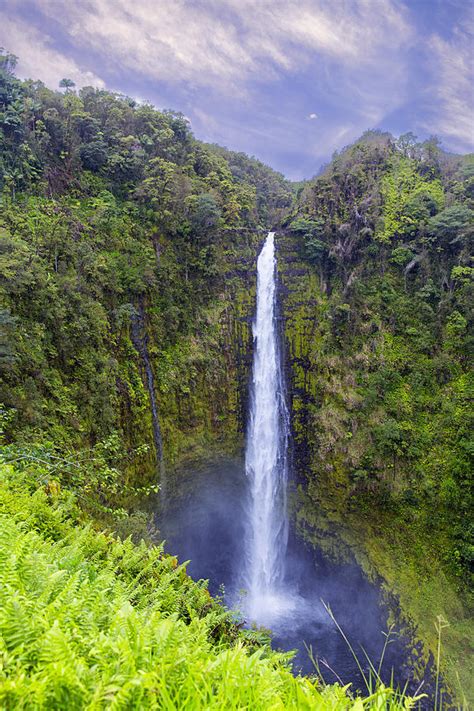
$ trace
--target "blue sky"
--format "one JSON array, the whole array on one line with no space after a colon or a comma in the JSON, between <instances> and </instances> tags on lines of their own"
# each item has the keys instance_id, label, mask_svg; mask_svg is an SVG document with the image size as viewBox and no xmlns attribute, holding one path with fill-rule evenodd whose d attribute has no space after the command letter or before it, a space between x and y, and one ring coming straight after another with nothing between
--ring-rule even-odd
<instances>
[{"instance_id":1,"label":"blue sky","mask_svg":"<svg viewBox=\"0 0 474 711\"><path fill-rule=\"evenodd\" d=\"M369 128L388 130L396 135L411 130L422 139L436 133L447 150L462 152L474 151L474 99L473 90L474 36L474 0L259 0L4 0L0 4L0 45L19 56L18 76L38 79L55 88L62 77L73 78L78 86L91 84L119 91L156 106L181 111L189 118L196 137L252 154L293 179L310 178L331 155Z\"/></svg>"}]
</instances>

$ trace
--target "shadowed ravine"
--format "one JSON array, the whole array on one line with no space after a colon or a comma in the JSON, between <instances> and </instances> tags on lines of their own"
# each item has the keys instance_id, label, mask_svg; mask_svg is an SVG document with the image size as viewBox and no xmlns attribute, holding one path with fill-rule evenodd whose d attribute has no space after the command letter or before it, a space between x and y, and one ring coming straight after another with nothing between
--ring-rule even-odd
<instances>
[{"instance_id":1,"label":"shadowed ravine","mask_svg":"<svg viewBox=\"0 0 474 711\"><path fill-rule=\"evenodd\" d=\"M315 664L327 682L353 683L353 687L365 692L362 670L369 677L370 660L378 667L386 637L388 612L375 585L369 583L355 564L333 564L318 551L307 549L290 528L287 509L288 466L289 420L286 404L281 351L277 326L277 275L273 232L269 233L258 258L256 310L253 326L253 361L250 391L245 461L221 461L181 473L174 495L169 498L159 524L171 552L190 562L188 570L193 577L209 579L210 592L223 595L228 606L240 611L247 625L256 624L271 629L274 647L297 651L292 664L296 672L315 673ZM412 642L395 634L387 648L381 668L381 678L389 684L393 673L395 683L414 692L419 683L409 665L414 653ZM326 607L330 609L357 654L357 662Z\"/></svg>"},{"instance_id":2,"label":"shadowed ravine","mask_svg":"<svg viewBox=\"0 0 474 711\"><path fill-rule=\"evenodd\" d=\"M334 564L316 550L309 550L290 528L282 587L286 590L291 606L272 618L273 646L286 650L297 649L293 669L311 675L315 670L306 648L310 646L326 681L337 682L336 673L344 683L352 682L355 688L364 689L363 679L349 649L324 608L321 600L328 604L356 651L363 668L368 673L369 665L361 648L365 649L370 659L378 663L385 639L383 633L387 628L388 611L376 586L369 582L355 564ZM245 557L243 542L245 537L246 479L243 461L219 461L202 468L181 472L180 483L159 523L169 551L177 555L181 561L189 561L188 571L194 579L208 579L211 594L223 594L226 604L242 611L245 620L246 596L242 594L241 572ZM412 640L395 636L387 651L381 675L388 682L393 668L395 681L403 686L409 680L412 693L419 683L412 679Z\"/></svg>"}]
</instances>

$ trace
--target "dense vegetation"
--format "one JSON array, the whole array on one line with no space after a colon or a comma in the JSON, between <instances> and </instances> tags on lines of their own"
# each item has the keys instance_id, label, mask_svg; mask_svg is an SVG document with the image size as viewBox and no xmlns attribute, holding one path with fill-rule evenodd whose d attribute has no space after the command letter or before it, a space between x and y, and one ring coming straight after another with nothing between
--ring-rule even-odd
<instances>
[{"instance_id":1,"label":"dense vegetation","mask_svg":"<svg viewBox=\"0 0 474 711\"><path fill-rule=\"evenodd\" d=\"M334 158L318 178L303 186L291 225L302 238L302 255L318 278L310 296L314 297L310 325L300 324L305 340L294 365L296 385L301 382L304 396L294 395L294 428L306 477L305 498L298 512L302 524L319 533L328 545L334 532L331 522L351 530L348 539L359 538L377 570L390 580L392 590L405 591L418 622L430 638L435 638L434 617L442 611L452 625L446 634L465 684L469 686L470 629L467 612L451 592L456 589L466 606L470 604L474 568L472 474L474 443L472 438L474 381L472 377L474 272L472 260L472 240L474 233L474 156L459 157L443 153L434 139L421 144L410 134L396 141L387 134L372 132Z\"/></svg>"},{"instance_id":2,"label":"dense vegetation","mask_svg":"<svg viewBox=\"0 0 474 711\"><path fill-rule=\"evenodd\" d=\"M291 224L303 237L306 257L318 271L321 289L317 323L308 355L310 371L317 377L316 395L311 408L312 452L328 470L342 459L349 475L347 496L382 507L401 507L406 518L425 516L424 527L445 531L453 547L444 549L450 570L466 583L474 563L473 530L467 523L473 506L471 472L473 448L471 399L473 394L471 359L473 353L472 308L474 293L472 246L474 231L474 156L466 159L442 154L434 141L419 145L413 137L403 137L396 143L387 135L370 134L335 158L322 176L305 187L300 199L299 216Z\"/></svg>"},{"instance_id":3,"label":"dense vegetation","mask_svg":"<svg viewBox=\"0 0 474 711\"><path fill-rule=\"evenodd\" d=\"M248 346L248 320L252 307L252 287L245 279L263 228L285 224L303 266L293 279L290 262L279 267L294 284L286 303L293 316L288 325L296 461L303 481L296 513L302 528L330 550L335 535L358 547L414 614L424 640L433 648L431 628L443 595L453 600L447 646L457 660L469 652L469 628L464 620L473 563L472 494L472 378L469 368L472 350L474 159L444 154L434 140L419 144L411 134L398 140L372 131L332 160L319 177L296 188L255 159L195 140L184 117L88 86L77 93L66 79L61 93L14 76L14 57L0 55L0 191L0 385L2 458L16 467L3 469L1 556L16 555L5 568L12 602L25 626L8 636L14 613L8 601L2 624L2 703L13 709L21 696L38 693L48 708L64 707L64 694L92 704L92 689L98 688L97 706L128 692L140 708L168 685L171 709L183 693L204 694L195 707L206 706L210 688L223 709L244 702L277 708L317 698L322 707L351 707L342 690L316 690L311 682L293 680L279 660L238 633L227 616L162 553L95 533L88 518L136 540L149 539L150 523L136 504L165 483L164 471L185 458L233 451L241 445L242 419L238 399L244 389L237 370ZM106 650L120 641L124 644L120 670L112 669ZM60 595L77 586L77 607L68 612ZM123 640L115 624L121 615L137 627ZM24 612L44 635L28 656L26 641L38 632ZM151 666L157 654L163 655L162 678ZM113 583L119 558L131 565ZM68 659L78 659L84 676L79 679ZM57 653L57 687L49 687ZM175 671L165 666L176 655L182 660ZM92 638L101 633L101 649L92 646ZM132 648L144 665L133 667ZM181 610L184 596L189 596L190 611ZM136 674L148 680L138 689ZM168 634L170 648L159 645ZM254 674L255 687L243 678ZM154 592L155 577L164 581ZM137 583L138 567L146 571Z\"/></svg>"},{"instance_id":4,"label":"dense vegetation","mask_svg":"<svg viewBox=\"0 0 474 711\"><path fill-rule=\"evenodd\" d=\"M246 245L245 230L275 219L291 202L291 189L282 177L257 161L195 140L183 116L88 87L77 93L65 81L65 93L51 91L39 82L20 82L13 76L14 58L4 54L0 78L2 196L0 288L2 337L0 357L1 381L0 401L4 404L8 440L41 445L48 451L88 450L87 459L104 459L122 471L132 483L156 482L159 459L174 460L182 451L227 434L235 407L215 395L231 390L228 358L222 357L221 321L228 321L225 272L237 249Z\"/></svg>"},{"instance_id":5,"label":"dense vegetation","mask_svg":"<svg viewBox=\"0 0 474 711\"><path fill-rule=\"evenodd\" d=\"M87 524L71 492L63 492L56 481L41 487L42 469L29 467L19 471L3 465L0 469L0 702L2 709L154 709L328 709L410 708L409 702L382 686L364 699L352 700L347 688L320 685L307 677L294 677L287 664L287 655L279 654L259 642L258 633L241 631L222 607L213 601L203 584L193 582L173 557L164 555L161 548L117 540Z\"/></svg>"}]
</instances>

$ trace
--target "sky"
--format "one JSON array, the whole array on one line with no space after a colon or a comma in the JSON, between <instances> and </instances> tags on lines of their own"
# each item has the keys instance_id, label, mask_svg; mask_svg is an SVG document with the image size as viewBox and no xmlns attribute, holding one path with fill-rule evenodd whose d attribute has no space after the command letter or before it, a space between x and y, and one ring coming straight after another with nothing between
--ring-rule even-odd
<instances>
[{"instance_id":1,"label":"sky","mask_svg":"<svg viewBox=\"0 0 474 711\"><path fill-rule=\"evenodd\" d=\"M388 130L396 136L411 130L421 139L437 134L446 150L462 153L474 151L474 0L251 0L0 0L0 45L20 58L16 69L19 77L38 79L55 89L63 76L75 80L77 87L92 85L127 94L140 101L182 112L190 121L195 136L255 156L295 181L313 176L332 155L368 129Z\"/></svg>"}]
</instances>

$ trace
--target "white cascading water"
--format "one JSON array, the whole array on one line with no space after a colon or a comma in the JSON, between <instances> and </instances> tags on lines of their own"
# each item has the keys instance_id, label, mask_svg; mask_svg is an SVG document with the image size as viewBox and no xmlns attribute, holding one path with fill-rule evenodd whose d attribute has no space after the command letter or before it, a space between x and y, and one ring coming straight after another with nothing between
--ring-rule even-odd
<instances>
[{"instance_id":1,"label":"white cascading water","mask_svg":"<svg viewBox=\"0 0 474 711\"><path fill-rule=\"evenodd\" d=\"M286 507L288 419L284 398L284 390L277 334L276 309L276 264L274 242L274 232L269 232L257 262L257 309L253 326L254 348L251 396L245 465L249 485L247 549L245 579L247 595L244 605L247 616L253 621L267 624L287 607L282 590L288 534L288 520Z\"/></svg>"}]
</instances>

